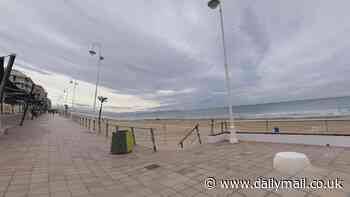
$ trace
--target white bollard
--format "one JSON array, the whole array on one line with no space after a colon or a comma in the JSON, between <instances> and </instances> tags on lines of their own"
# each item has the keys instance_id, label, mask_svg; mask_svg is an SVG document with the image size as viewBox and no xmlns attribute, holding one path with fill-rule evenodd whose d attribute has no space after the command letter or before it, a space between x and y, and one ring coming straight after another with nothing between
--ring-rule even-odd
<instances>
[{"instance_id":1,"label":"white bollard","mask_svg":"<svg viewBox=\"0 0 350 197\"><path fill-rule=\"evenodd\" d=\"M273 162L273 168L283 173L291 175L294 175L303 170L311 165L310 161L306 155L302 153L292 152L280 152L275 155Z\"/></svg>"}]
</instances>

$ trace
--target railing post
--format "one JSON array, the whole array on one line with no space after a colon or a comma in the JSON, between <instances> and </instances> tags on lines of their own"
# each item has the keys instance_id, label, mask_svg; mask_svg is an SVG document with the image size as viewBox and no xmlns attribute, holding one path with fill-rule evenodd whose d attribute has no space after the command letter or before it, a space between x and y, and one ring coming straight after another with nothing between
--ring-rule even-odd
<instances>
[{"instance_id":1,"label":"railing post","mask_svg":"<svg viewBox=\"0 0 350 197\"><path fill-rule=\"evenodd\" d=\"M93 123L93 129L95 132L96 128L96 120L94 118Z\"/></svg>"},{"instance_id":2,"label":"railing post","mask_svg":"<svg viewBox=\"0 0 350 197\"><path fill-rule=\"evenodd\" d=\"M134 143L135 146L136 144L136 140L134 131L134 127L130 127L131 130Z\"/></svg>"},{"instance_id":3,"label":"railing post","mask_svg":"<svg viewBox=\"0 0 350 197\"><path fill-rule=\"evenodd\" d=\"M223 123L225 122L221 121L221 133L222 133L224 128L222 127L224 127Z\"/></svg>"},{"instance_id":4,"label":"railing post","mask_svg":"<svg viewBox=\"0 0 350 197\"><path fill-rule=\"evenodd\" d=\"M96 121L98 122L98 134L102 133L101 132L101 120Z\"/></svg>"},{"instance_id":5,"label":"railing post","mask_svg":"<svg viewBox=\"0 0 350 197\"><path fill-rule=\"evenodd\" d=\"M88 127L90 131L91 129L91 119L89 119L88 123L89 121L89 126Z\"/></svg>"},{"instance_id":6,"label":"railing post","mask_svg":"<svg viewBox=\"0 0 350 197\"><path fill-rule=\"evenodd\" d=\"M268 132L268 120L266 120L265 129L266 127L265 131Z\"/></svg>"},{"instance_id":7,"label":"railing post","mask_svg":"<svg viewBox=\"0 0 350 197\"><path fill-rule=\"evenodd\" d=\"M197 133L198 139L200 144L202 144L201 137L200 136L198 123L195 128Z\"/></svg>"},{"instance_id":8,"label":"railing post","mask_svg":"<svg viewBox=\"0 0 350 197\"><path fill-rule=\"evenodd\" d=\"M183 142L180 142L180 145L183 150Z\"/></svg>"},{"instance_id":9,"label":"railing post","mask_svg":"<svg viewBox=\"0 0 350 197\"><path fill-rule=\"evenodd\" d=\"M153 128L150 129L152 144L153 142L153 151L156 152L157 152L157 150L155 142L154 132Z\"/></svg>"},{"instance_id":10,"label":"railing post","mask_svg":"<svg viewBox=\"0 0 350 197\"><path fill-rule=\"evenodd\" d=\"M226 132L227 130L228 132L228 125L226 120L224 123L225 128L224 126Z\"/></svg>"},{"instance_id":11,"label":"railing post","mask_svg":"<svg viewBox=\"0 0 350 197\"><path fill-rule=\"evenodd\" d=\"M211 123L211 135L214 135L214 120L212 118Z\"/></svg>"},{"instance_id":12,"label":"railing post","mask_svg":"<svg viewBox=\"0 0 350 197\"><path fill-rule=\"evenodd\" d=\"M107 119L106 124L106 131L105 136L108 137L109 133L109 124Z\"/></svg>"}]
</instances>

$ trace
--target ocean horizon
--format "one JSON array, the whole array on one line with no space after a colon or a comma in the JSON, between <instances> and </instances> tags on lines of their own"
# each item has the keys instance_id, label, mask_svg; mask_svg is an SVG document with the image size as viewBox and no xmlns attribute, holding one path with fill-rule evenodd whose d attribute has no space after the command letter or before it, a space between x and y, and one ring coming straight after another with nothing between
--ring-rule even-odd
<instances>
[{"instance_id":1,"label":"ocean horizon","mask_svg":"<svg viewBox=\"0 0 350 197\"><path fill-rule=\"evenodd\" d=\"M273 118L296 118L340 116L345 116L350 115L350 96L345 96L341 97L312 99L289 101L270 103L247 105L233 106L234 117L238 119L250 119ZM148 111L136 112L109 112L107 111L103 113L103 117L114 119L129 120L152 119L228 119L228 107L214 107L212 108L203 109L181 110ZM80 113L84 113L92 115L98 115L91 112L83 110L79 110Z\"/></svg>"}]
</instances>

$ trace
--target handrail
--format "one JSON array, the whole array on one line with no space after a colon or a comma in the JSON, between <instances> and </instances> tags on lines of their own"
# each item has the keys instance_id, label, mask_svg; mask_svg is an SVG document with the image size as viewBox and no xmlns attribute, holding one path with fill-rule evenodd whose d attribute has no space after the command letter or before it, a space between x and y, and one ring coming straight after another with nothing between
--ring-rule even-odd
<instances>
[{"instance_id":1,"label":"handrail","mask_svg":"<svg viewBox=\"0 0 350 197\"><path fill-rule=\"evenodd\" d=\"M137 127L129 125L122 125L114 123L111 123L111 125L122 127L128 128L132 127L136 129L143 129L146 130L153 129L155 128L149 127Z\"/></svg>"},{"instance_id":2,"label":"handrail","mask_svg":"<svg viewBox=\"0 0 350 197\"><path fill-rule=\"evenodd\" d=\"M194 127L182 138L178 144L179 146L180 144L181 148L183 148L183 144L186 139L195 131L196 131L198 139L200 144L202 144L202 143L199 131L199 124L196 124L195 127Z\"/></svg>"},{"instance_id":3,"label":"handrail","mask_svg":"<svg viewBox=\"0 0 350 197\"><path fill-rule=\"evenodd\" d=\"M135 144L136 144L135 129L140 129L149 130L151 138L151 140L153 147L153 151L156 152L157 152L157 148L155 140L154 128L137 127L123 125L113 124L115 127L117 132L119 129L119 127L123 127L130 128L131 130L133 139Z\"/></svg>"},{"instance_id":4,"label":"handrail","mask_svg":"<svg viewBox=\"0 0 350 197\"><path fill-rule=\"evenodd\" d=\"M157 152L157 147L155 137L155 129L150 127L137 127L130 125L121 125L117 123L112 123L107 120L105 120L105 128L106 134L105 132L105 137L108 138L108 136L109 128L113 128L114 127L116 131L118 131L120 127L125 128L130 128L132 135L134 143L136 146L136 142L135 129L148 130L150 135L150 140L153 146L153 148L152 146L154 152ZM86 128L90 130L91 129L96 130L96 120L98 120L94 117L80 117L80 119L79 119L81 127ZM101 125L98 125L99 129L98 134L102 133L101 132Z\"/></svg>"},{"instance_id":5,"label":"handrail","mask_svg":"<svg viewBox=\"0 0 350 197\"><path fill-rule=\"evenodd\" d=\"M220 128L221 132L221 133L227 131L228 131L228 121L223 120L219 122L215 122L215 121L213 118L209 124L210 124L210 131L211 135L215 135L214 129L215 131L215 126L220 125L221 129Z\"/></svg>"}]
</instances>

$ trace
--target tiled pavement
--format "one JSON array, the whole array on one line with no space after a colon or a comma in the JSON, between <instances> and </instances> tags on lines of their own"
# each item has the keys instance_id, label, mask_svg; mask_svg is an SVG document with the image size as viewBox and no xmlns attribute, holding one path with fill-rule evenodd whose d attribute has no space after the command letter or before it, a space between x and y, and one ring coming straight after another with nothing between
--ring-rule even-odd
<instances>
[{"instance_id":1,"label":"tiled pavement","mask_svg":"<svg viewBox=\"0 0 350 197\"><path fill-rule=\"evenodd\" d=\"M53 120L43 117L32 122L27 122L26 127L10 130L9 135L0 137L0 197L43 197L47 196L58 197L84 196L89 197L96 196L100 197L119 196L125 196L129 197L138 196L232 196L243 197L247 196L288 197L342 196L349 197L350 184L350 149L327 147L245 142L234 144L225 143L213 145L205 144L189 150L181 151L161 151L154 154L151 149L137 146L133 153L125 155L113 155L109 154L110 139L89 133L71 121L58 117ZM270 177L287 177L272 169L272 160L275 153L280 151L297 151L307 154L315 168L303 172L295 177L329 178L339 177L345 180L345 189L334 191L318 190L272 191L261 189L215 189L209 190L204 187L204 180L209 176L219 178L250 178L254 179L259 176ZM144 167L154 163L161 167L149 170Z\"/></svg>"}]
</instances>

